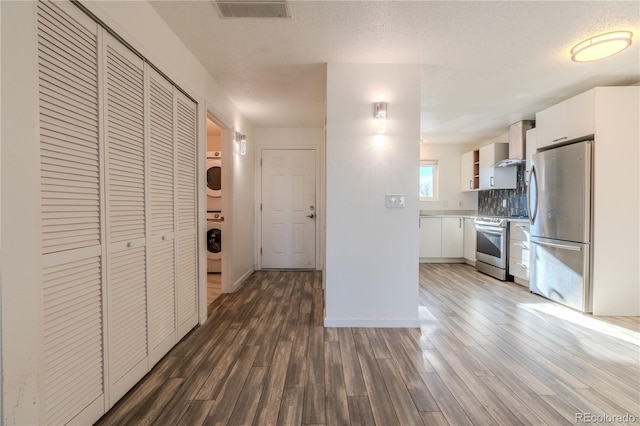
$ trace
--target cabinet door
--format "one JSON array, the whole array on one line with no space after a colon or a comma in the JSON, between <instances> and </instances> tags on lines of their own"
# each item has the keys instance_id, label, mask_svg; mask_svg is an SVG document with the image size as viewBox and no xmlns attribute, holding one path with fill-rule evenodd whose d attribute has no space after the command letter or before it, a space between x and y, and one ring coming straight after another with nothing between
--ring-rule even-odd
<instances>
[{"instance_id":1,"label":"cabinet door","mask_svg":"<svg viewBox=\"0 0 640 426\"><path fill-rule=\"evenodd\" d=\"M536 128L532 128L526 132L526 154L525 152L526 157L525 176L525 183L528 187L529 181L529 175L532 161L532 157L536 150L536 140L537 132Z\"/></svg>"},{"instance_id":2,"label":"cabinet door","mask_svg":"<svg viewBox=\"0 0 640 426\"><path fill-rule=\"evenodd\" d=\"M419 258L439 258L442 254L441 246L442 242L442 218L420 218Z\"/></svg>"},{"instance_id":3,"label":"cabinet door","mask_svg":"<svg viewBox=\"0 0 640 426\"><path fill-rule=\"evenodd\" d=\"M508 158L508 143L493 143L480 148L480 189L512 189L516 188L516 167L493 167L498 162Z\"/></svg>"},{"instance_id":4,"label":"cabinet door","mask_svg":"<svg viewBox=\"0 0 640 426\"><path fill-rule=\"evenodd\" d=\"M463 241L464 235L463 222L463 218L459 217L453 218L442 218L442 257L449 258L463 258Z\"/></svg>"},{"instance_id":5,"label":"cabinet door","mask_svg":"<svg viewBox=\"0 0 640 426\"><path fill-rule=\"evenodd\" d=\"M474 190L473 182L474 176L474 151L465 153L461 157L461 191L470 191Z\"/></svg>"},{"instance_id":6,"label":"cabinet door","mask_svg":"<svg viewBox=\"0 0 640 426\"><path fill-rule=\"evenodd\" d=\"M493 189L494 177L493 173L494 171L493 164L495 164L495 144L490 144L485 146L484 146L479 149L479 163L480 167L479 174L480 181L479 186L480 189Z\"/></svg>"},{"instance_id":7,"label":"cabinet door","mask_svg":"<svg viewBox=\"0 0 640 426\"><path fill-rule=\"evenodd\" d=\"M463 257L468 260L475 262L476 250L476 235L475 224L474 219L470 218L464 218L464 235L463 242L464 248L463 253Z\"/></svg>"},{"instance_id":8,"label":"cabinet door","mask_svg":"<svg viewBox=\"0 0 640 426\"><path fill-rule=\"evenodd\" d=\"M544 110L536 114L537 142L537 148L541 148L565 142L577 138L594 134L595 122L594 118L595 106L595 90L590 90Z\"/></svg>"}]
</instances>

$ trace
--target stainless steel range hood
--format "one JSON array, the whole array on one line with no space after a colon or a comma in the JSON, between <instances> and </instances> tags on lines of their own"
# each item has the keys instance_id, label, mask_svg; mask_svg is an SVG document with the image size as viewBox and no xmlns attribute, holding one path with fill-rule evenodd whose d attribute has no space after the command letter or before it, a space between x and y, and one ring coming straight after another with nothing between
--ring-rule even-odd
<instances>
[{"instance_id":1,"label":"stainless steel range hood","mask_svg":"<svg viewBox=\"0 0 640 426\"><path fill-rule=\"evenodd\" d=\"M524 120L515 123L509 126L509 158L499 162L494 166L501 167L515 166L525 162L526 156L525 158L526 131L534 127L535 122L532 120Z\"/></svg>"}]
</instances>

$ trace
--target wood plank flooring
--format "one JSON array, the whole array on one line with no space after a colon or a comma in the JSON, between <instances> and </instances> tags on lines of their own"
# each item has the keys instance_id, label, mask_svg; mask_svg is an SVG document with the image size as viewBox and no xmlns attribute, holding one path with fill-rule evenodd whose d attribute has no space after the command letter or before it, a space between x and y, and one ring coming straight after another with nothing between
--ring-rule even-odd
<instances>
[{"instance_id":1,"label":"wood plank flooring","mask_svg":"<svg viewBox=\"0 0 640 426\"><path fill-rule=\"evenodd\" d=\"M320 272L261 271L254 273L237 293L219 297L211 307L211 319L186 337L97 424L104 425L154 424L283 425L456 425L579 424L587 415L602 416L594 423L640 424L640 318L612 317L608 318L585 316L529 293L524 287L495 280L466 265L420 264L420 329L323 328L323 295Z\"/></svg>"}]
</instances>

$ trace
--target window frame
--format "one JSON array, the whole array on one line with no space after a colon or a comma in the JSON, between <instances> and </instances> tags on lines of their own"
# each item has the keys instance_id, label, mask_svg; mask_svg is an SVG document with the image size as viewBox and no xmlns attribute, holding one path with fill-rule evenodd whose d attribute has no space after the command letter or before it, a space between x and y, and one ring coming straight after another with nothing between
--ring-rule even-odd
<instances>
[{"instance_id":1,"label":"window frame","mask_svg":"<svg viewBox=\"0 0 640 426\"><path fill-rule=\"evenodd\" d=\"M431 167L432 171L433 183L432 181L433 189L433 195L430 197L425 197L421 196L419 188L419 197L420 201L439 201L439 167L438 160L432 160L426 159L424 160L420 160L420 170L424 167Z\"/></svg>"}]
</instances>

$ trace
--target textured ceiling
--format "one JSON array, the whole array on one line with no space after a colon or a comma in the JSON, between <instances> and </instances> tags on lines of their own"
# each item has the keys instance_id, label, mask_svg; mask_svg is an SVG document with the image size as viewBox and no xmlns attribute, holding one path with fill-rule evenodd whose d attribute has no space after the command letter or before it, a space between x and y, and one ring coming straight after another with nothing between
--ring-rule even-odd
<instances>
[{"instance_id":1,"label":"textured ceiling","mask_svg":"<svg viewBox=\"0 0 640 426\"><path fill-rule=\"evenodd\" d=\"M490 139L504 132L509 124L524 118L533 118L535 112L597 85L628 85L640 81L640 2L588 1L470 1L291 1L292 19L220 19L210 1L165 1L151 2L154 8L216 79L248 120L256 127L322 127L324 122L325 88L325 63L419 63L422 67L421 108L421 137L431 143L460 143ZM568 51L586 37L616 29L633 30L634 42L630 48L610 58L590 63L572 63Z\"/></svg>"}]
</instances>

